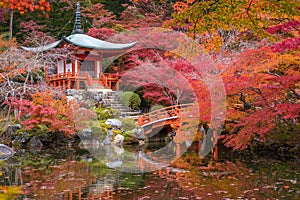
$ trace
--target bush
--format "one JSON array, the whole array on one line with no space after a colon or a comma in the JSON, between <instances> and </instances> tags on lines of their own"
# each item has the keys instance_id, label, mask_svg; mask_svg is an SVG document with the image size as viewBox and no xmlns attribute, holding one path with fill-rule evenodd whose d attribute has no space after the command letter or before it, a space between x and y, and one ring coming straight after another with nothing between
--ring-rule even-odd
<instances>
[{"instance_id":1,"label":"bush","mask_svg":"<svg viewBox=\"0 0 300 200\"><path fill-rule=\"evenodd\" d=\"M66 96L59 99L57 99L54 93L50 91L43 92L37 92L31 96L32 101L24 99L20 100L21 99L12 98L5 103L11 106L15 109L19 110L19 114L18 118L26 131L35 134L39 135L45 133L45 132L50 133L61 132L65 134L70 135L74 134L76 130L74 125L72 104L68 102Z\"/></svg>"},{"instance_id":2,"label":"bush","mask_svg":"<svg viewBox=\"0 0 300 200\"><path fill-rule=\"evenodd\" d=\"M140 109L139 108L139 104L140 106L141 100L140 98L136 93L128 91L127 92L123 92L120 96L120 102L126 106L136 110Z\"/></svg>"},{"instance_id":3,"label":"bush","mask_svg":"<svg viewBox=\"0 0 300 200\"><path fill-rule=\"evenodd\" d=\"M122 121L122 127L121 127L123 131L130 131L135 128L136 128L137 125L136 124L135 119L129 118L124 118Z\"/></svg>"},{"instance_id":4,"label":"bush","mask_svg":"<svg viewBox=\"0 0 300 200\"><path fill-rule=\"evenodd\" d=\"M121 112L118 110L110 108L104 108L98 107L100 108L96 108L95 111L97 115L97 119L100 120L105 120L115 118L120 116Z\"/></svg>"},{"instance_id":5,"label":"bush","mask_svg":"<svg viewBox=\"0 0 300 200\"><path fill-rule=\"evenodd\" d=\"M131 131L125 131L127 132L123 132L122 134L124 137L124 141L128 141L132 140L134 133Z\"/></svg>"}]
</instances>

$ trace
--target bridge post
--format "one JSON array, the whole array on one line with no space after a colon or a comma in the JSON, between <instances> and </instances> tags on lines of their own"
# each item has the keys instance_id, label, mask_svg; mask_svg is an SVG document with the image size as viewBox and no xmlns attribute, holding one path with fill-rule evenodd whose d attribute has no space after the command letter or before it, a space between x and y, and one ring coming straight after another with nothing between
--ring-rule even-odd
<instances>
[{"instance_id":1,"label":"bridge post","mask_svg":"<svg viewBox=\"0 0 300 200\"><path fill-rule=\"evenodd\" d=\"M181 154L181 149L180 144L182 143L176 143L176 157L179 158Z\"/></svg>"},{"instance_id":2,"label":"bridge post","mask_svg":"<svg viewBox=\"0 0 300 200\"><path fill-rule=\"evenodd\" d=\"M218 145L217 147L218 139L218 130L214 129L213 132L214 147L213 148L213 157L215 161L218 161Z\"/></svg>"}]
</instances>

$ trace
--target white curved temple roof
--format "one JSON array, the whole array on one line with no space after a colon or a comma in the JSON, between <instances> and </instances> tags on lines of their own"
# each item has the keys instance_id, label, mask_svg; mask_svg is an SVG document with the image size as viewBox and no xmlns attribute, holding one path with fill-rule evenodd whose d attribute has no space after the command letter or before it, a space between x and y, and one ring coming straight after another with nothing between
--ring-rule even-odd
<instances>
[{"instance_id":1,"label":"white curved temple roof","mask_svg":"<svg viewBox=\"0 0 300 200\"><path fill-rule=\"evenodd\" d=\"M97 50L124 50L132 48L136 43L136 42L129 43L125 44L114 43L108 42L94 38L85 34L73 34L71 35L63 38L65 41L76 46Z\"/></svg>"},{"instance_id":2,"label":"white curved temple roof","mask_svg":"<svg viewBox=\"0 0 300 200\"><path fill-rule=\"evenodd\" d=\"M21 46L21 48L27 51L36 52L40 52L47 51L58 46L58 45L62 43L63 40L59 40L59 41L54 42L46 45L44 46L32 48L33 47L27 47Z\"/></svg>"},{"instance_id":3,"label":"white curved temple roof","mask_svg":"<svg viewBox=\"0 0 300 200\"><path fill-rule=\"evenodd\" d=\"M51 50L53 48L58 47L61 43L65 42L79 47L86 48L93 50L116 51L120 51L129 49L133 47L136 43L136 42L129 43L125 44L115 43L108 42L94 38L85 34L77 33L71 35L67 37L63 37L63 39L47 45L39 47L22 47L25 51L39 52Z\"/></svg>"}]
</instances>

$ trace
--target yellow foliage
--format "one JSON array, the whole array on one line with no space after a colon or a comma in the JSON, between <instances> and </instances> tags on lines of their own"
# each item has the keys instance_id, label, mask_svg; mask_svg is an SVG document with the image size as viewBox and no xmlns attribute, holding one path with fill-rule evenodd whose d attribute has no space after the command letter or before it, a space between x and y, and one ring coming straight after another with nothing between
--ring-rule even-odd
<instances>
[{"instance_id":1,"label":"yellow foliage","mask_svg":"<svg viewBox=\"0 0 300 200\"><path fill-rule=\"evenodd\" d=\"M0 191L1 191L0 195L0 199L3 200L14 200L16 196L20 195L21 193L22 195L22 190L20 186L0 186Z\"/></svg>"},{"instance_id":2,"label":"yellow foliage","mask_svg":"<svg viewBox=\"0 0 300 200\"><path fill-rule=\"evenodd\" d=\"M9 40L5 40L0 34L0 53L5 50L11 47L15 47L17 45L16 40L15 38Z\"/></svg>"},{"instance_id":3,"label":"yellow foliage","mask_svg":"<svg viewBox=\"0 0 300 200\"><path fill-rule=\"evenodd\" d=\"M214 51L215 52L219 52L219 51L222 46L223 42L222 43L222 38L218 35L214 34L213 36L202 41L203 42L202 44L205 50L208 52Z\"/></svg>"}]
</instances>

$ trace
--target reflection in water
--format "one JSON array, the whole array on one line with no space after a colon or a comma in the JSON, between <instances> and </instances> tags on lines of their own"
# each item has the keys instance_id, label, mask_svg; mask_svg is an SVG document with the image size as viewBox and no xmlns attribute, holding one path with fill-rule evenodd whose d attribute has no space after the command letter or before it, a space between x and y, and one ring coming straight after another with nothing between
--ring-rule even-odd
<instances>
[{"instance_id":1,"label":"reflection in water","mask_svg":"<svg viewBox=\"0 0 300 200\"><path fill-rule=\"evenodd\" d=\"M23 193L18 199L25 199L29 200L34 199L82 200L93 199L239 199L299 199L300 185L299 187L300 174L297 162L284 162L272 160L267 160L255 158L246 162L237 160L230 162L229 161L217 164L215 167L209 167L201 166L201 160L196 152L188 152L183 156L170 167L163 168L151 173L130 173L122 172L107 167L109 160L103 163L99 161L88 152L84 151L76 152L60 152L60 154L52 154L45 152L41 155L25 154L16 156L2 164L2 168L1 185L22 185ZM113 159L122 161L126 155L122 154L122 149L115 149L103 149L103 154ZM157 148L148 147L141 155L141 149L133 154L146 157L148 150ZM175 166L185 167L185 169L176 168Z\"/></svg>"},{"instance_id":2,"label":"reflection in water","mask_svg":"<svg viewBox=\"0 0 300 200\"><path fill-rule=\"evenodd\" d=\"M89 151L95 158L104 163L107 167L117 169L124 172L137 173L151 172L168 166L172 164L176 158L180 157L183 150L188 149L191 143L189 141L185 141L181 143L177 143L173 141L170 141L160 148L152 151L146 151L142 149L134 151L125 151L124 148L113 144L107 144L93 145L89 146L86 143L85 145Z\"/></svg>"}]
</instances>

